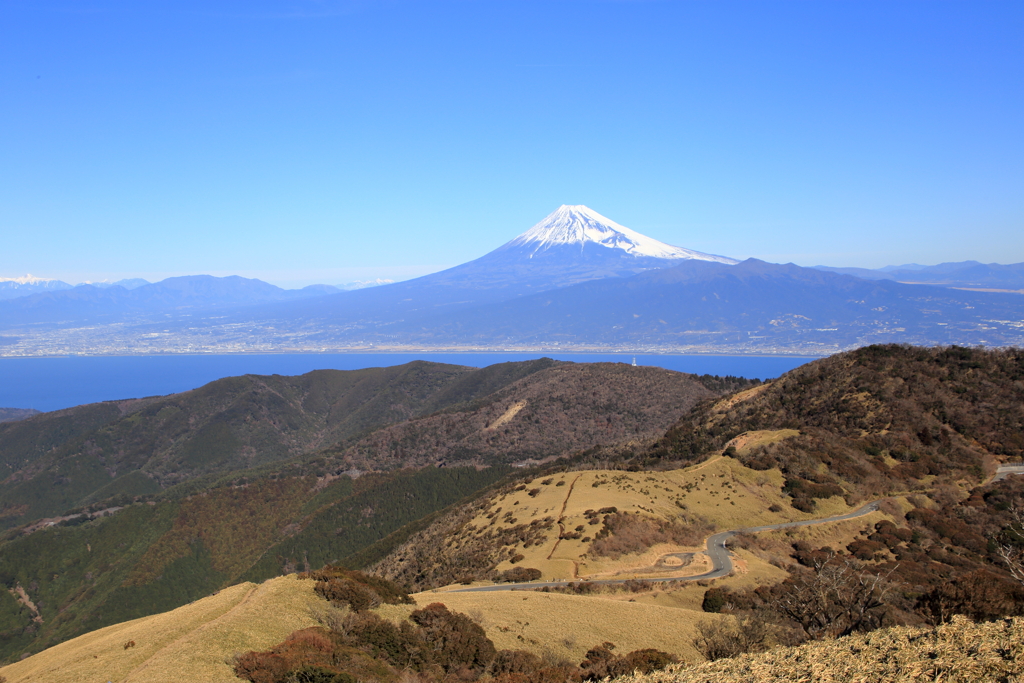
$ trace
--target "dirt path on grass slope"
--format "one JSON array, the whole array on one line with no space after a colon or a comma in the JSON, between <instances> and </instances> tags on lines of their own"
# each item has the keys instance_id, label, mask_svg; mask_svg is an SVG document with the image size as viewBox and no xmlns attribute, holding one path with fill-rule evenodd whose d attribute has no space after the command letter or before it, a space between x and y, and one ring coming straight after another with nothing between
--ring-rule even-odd
<instances>
[{"instance_id":1,"label":"dirt path on grass slope","mask_svg":"<svg viewBox=\"0 0 1024 683\"><path fill-rule=\"evenodd\" d=\"M566 511L568 502L572 494L575 485L582 475L580 473L571 483L558 517L559 536L546 559L551 560L561 541L565 530L562 520Z\"/></svg>"},{"instance_id":2,"label":"dirt path on grass slope","mask_svg":"<svg viewBox=\"0 0 1024 683\"><path fill-rule=\"evenodd\" d=\"M129 681L138 676L154 665L155 660L162 654L171 650L186 640L193 639L196 635L215 627L220 622L226 619L231 615L245 606L259 586L253 584L236 604L223 613L194 630L184 633L178 638L164 645L153 653L148 659L131 671L124 677L124 681Z\"/></svg>"}]
</instances>

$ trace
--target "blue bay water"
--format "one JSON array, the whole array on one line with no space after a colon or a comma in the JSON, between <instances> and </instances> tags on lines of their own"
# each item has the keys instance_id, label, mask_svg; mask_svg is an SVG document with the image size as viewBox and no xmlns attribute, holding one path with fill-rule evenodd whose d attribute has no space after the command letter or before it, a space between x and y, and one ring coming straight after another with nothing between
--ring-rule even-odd
<instances>
[{"instance_id":1,"label":"blue bay water","mask_svg":"<svg viewBox=\"0 0 1024 683\"><path fill-rule=\"evenodd\" d=\"M48 411L100 401L171 394L195 388L219 378L247 374L299 375L316 369L348 370L398 365L419 359L430 361L480 367L502 362L517 361L546 357L575 362L633 362L633 354L541 354L490 353L470 354L352 354L183 355L165 356L19 358L0 358L0 407L27 408ZM765 379L776 377L814 358L804 357L685 355L635 355L637 364L699 374L728 375Z\"/></svg>"}]
</instances>

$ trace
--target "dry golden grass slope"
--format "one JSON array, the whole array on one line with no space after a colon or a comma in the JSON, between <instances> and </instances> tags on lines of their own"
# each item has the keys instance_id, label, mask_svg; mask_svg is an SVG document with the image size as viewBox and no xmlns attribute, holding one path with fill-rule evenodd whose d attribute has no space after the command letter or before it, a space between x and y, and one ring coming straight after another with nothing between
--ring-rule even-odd
<instances>
[{"instance_id":1,"label":"dry golden grass slope","mask_svg":"<svg viewBox=\"0 0 1024 683\"><path fill-rule=\"evenodd\" d=\"M678 655L684 661L694 662L702 659L692 645L697 622L703 619L728 619L723 616L665 606L605 598L524 591L500 592L425 592L414 595L416 606L384 606L376 611L381 615L396 620L427 604L439 602L451 609L468 615L480 624L498 649L525 649L540 655L551 655L578 664L589 649L606 641L614 642L617 653L652 647Z\"/></svg>"},{"instance_id":2,"label":"dry golden grass slope","mask_svg":"<svg viewBox=\"0 0 1024 683\"><path fill-rule=\"evenodd\" d=\"M665 472L632 472L601 470L566 472L553 477L534 480L522 490L496 494L460 532L472 533L494 527L509 527L547 517L559 520L567 532L582 527L580 539L560 539L556 526L540 544L516 545L511 553L524 555L516 565L540 569L544 578L573 580L631 576L652 577L640 570L653 565L663 554L694 551L694 562L677 575L698 574L706 570L701 545L690 547L662 544L641 553L612 559L589 554L590 540L602 526L590 524L586 512L608 507L663 519L674 519L685 513L697 514L721 530L828 516L850 511L841 497L820 501L812 514L793 509L782 492L784 478L778 470L758 471L745 467L730 457L717 457L693 467ZM782 432L760 432L747 435L742 447L797 435L795 429ZM450 538L451 552L458 552L459 537ZM506 559L496 569L505 570L514 566ZM768 511L775 504L781 512Z\"/></svg>"},{"instance_id":3,"label":"dry golden grass slope","mask_svg":"<svg viewBox=\"0 0 1024 683\"><path fill-rule=\"evenodd\" d=\"M268 649L281 641L294 630L316 625L309 607L320 599L313 593L313 583L290 576L271 580L259 585L244 583L221 591L217 594L171 611L107 627L60 644L19 662L0 669L0 674L11 683L178 683L184 681L238 683L227 660L237 652Z\"/></svg>"},{"instance_id":4,"label":"dry golden grass slope","mask_svg":"<svg viewBox=\"0 0 1024 683\"><path fill-rule=\"evenodd\" d=\"M765 683L801 681L820 683L875 683L905 681L940 681L947 683L1013 682L1024 680L1024 618L1007 619L992 623L975 624L958 615L951 623L934 628L909 627L886 629L829 641L818 642L694 666L673 667L663 672L618 678L614 683Z\"/></svg>"},{"instance_id":5,"label":"dry golden grass slope","mask_svg":"<svg viewBox=\"0 0 1024 683\"><path fill-rule=\"evenodd\" d=\"M318 624L316 617L327 606L313 591L314 582L290 576L270 580L261 585L241 584L172 611L108 627L73 639L0 670L9 683L167 683L185 681L237 683L229 662L235 653L269 649L295 630ZM728 618L684 609L610 599L529 592L473 593L426 592L415 595L416 605L382 606L377 613L395 621L406 618L411 611L438 601L477 620L498 648L522 649L579 662L589 648L606 641L614 642L623 653L650 646L680 655L684 661L699 661L692 642L698 620Z\"/></svg>"}]
</instances>

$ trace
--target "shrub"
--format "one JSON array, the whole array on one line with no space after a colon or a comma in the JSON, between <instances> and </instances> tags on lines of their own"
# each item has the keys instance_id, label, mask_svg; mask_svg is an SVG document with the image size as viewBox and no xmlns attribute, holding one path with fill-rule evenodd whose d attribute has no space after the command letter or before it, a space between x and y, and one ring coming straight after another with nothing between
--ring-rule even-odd
<instances>
[{"instance_id":1,"label":"shrub","mask_svg":"<svg viewBox=\"0 0 1024 683\"><path fill-rule=\"evenodd\" d=\"M719 613L726 604L726 592L723 588L711 587L705 593L702 602L702 611L709 613Z\"/></svg>"},{"instance_id":2,"label":"shrub","mask_svg":"<svg viewBox=\"0 0 1024 683\"><path fill-rule=\"evenodd\" d=\"M646 649L634 651L622 657L617 656L612 651L616 646L608 641L601 645L593 648L587 652L585 660L579 665L584 680L597 681L610 677L617 677L627 675L636 671L647 673L662 669L669 664L678 661L673 655L653 649Z\"/></svg>"},{"instance_id":3,"label":"shrub","mask_svg":"<svg viewBox=\"0 0 1024 683\"><path fill-rule=\"evenodd\" d=\"M293 672L290 678L297 683L357 683L357 679L353 676L344 672L340 673L336 673L320 667L307 665Z\"/></svg>"},{"instance_id":4,"label":"shrub","mask_svg":"<svg viewBox=\"0 0 1024 683\"><path fill-rule=\"evenodd\" d=\"M483 629L466 615L449 611L442 603L432 603L426 607L411 613L410 619L421 627L423 637L432 648L434 661L449 672L465 668L475 671L481 671L494 660L496 653L493 643L488 639Z\"/></svg>"},{"instance_id":5,"label":"shrub","mask_svg":"<svg viewBox=\"0 0 1024 683\"><path fill-rule=\"evenodd\" d=\"M680 517L673 521L650 517L644 515L613 512L605 518L603 529L595 535L595 539L590 548L590 553L595 556L605 556L616 559L622 555L638 552L659 543L676 543L686 546L698 545L713 528L708 522L694 515Z\"/></svg>"},{"instance_id":6,"label":"shrub","mask_svg":"<svg viewBox=\"0 0 1024 683\"><path fill-rule=\"evenodd\" d=\"M397 666L421 669L433 661L433 654L422 633L406 622L398 626L371 613L362 613L355 617L349 627L348 636L357 641L360 645L369 647L375 656L380 657Z\"/></svg>"},{"instance_id":7,"label":"shrub","mask_svg":"<svg viewBox=\"0 0 1024 683\"><path fill-rule=\"evenodd\" d=\"M657 670L661 670L670 664L678 661L676 657L668 653L651 648L631 652L623 658L623 666L627 672L638 672L643 674L647 674Z\"/></svg>"},{"instance_id":8,"label":"shrub","mask_svg":"<svg viewBox=\"0 0 1024 683\"><path fill-rule=\"evenodd\" d=\"M276 683L286 675L291 668L289 663L283 656L270 652L249 652L236 657L234 664L234 672L236 676L252 683Z\"/></svg>"},{"instance_id":9,"label":"shrub","mask_svg":"<svg viewBox=\"0 0 1024 683\"><path fill-rule=\"evenodd\" d=\"M376 606L383 602L389 604L410 604L414 602L407 592L394 583L386 579L361 572L328 565L320 570L301 574L299 578L310 578L317 581L315 591L326 599L336 603L350 605L353 610L359 611Z\"/></svg>"},{"instance_id":10,"label":"shrub","mask_svg":"<svg viewBox=\"0 0 1024 683\"><path fill-rule=\"evenodd\" d=\"M519 583L533 581L541 578L542 574L539 569L522 567L515 567L498 574L495 580L499 582Z\"/></svg>"},{"instance_id":11,"label":"shrub","mask_svg":"<svg viewBox=\"0 0 1024 683\"><path fill-rule=\"evenodd\" d=\"M918 606L931 617L931 621L936 624L949 622L954 615L964 615L975 621L990 621L1009 614L1024 614L1024 593L1011 582L984 569L980 569L959 576L951 580L940 582L930 591L919 598Z\"/></svg>"},{"instance_id":12,"label":"shrub","mask_svg":"<svg viewBox=\"0 0 1024 683\"><path fill-rule=\"evenodd\" d=\"M539 657L525 650L503 650L498 652L492 664L491 669L493 675L510 674L530 674L540 669L544 663Z\"/></svg>"},{"instance_id":13,"label":"shrub","mask_svg":"<svg viewBox=\"0 0 1024 683\"><path fill-rule=\"evenodd\" d=\"M314 589L317 594L333 603L350 606L352 610L359 612L375 607L381 603L380 597L370 589L349 579L333 579L317 582Z\"/></svg>"}]
</instances>

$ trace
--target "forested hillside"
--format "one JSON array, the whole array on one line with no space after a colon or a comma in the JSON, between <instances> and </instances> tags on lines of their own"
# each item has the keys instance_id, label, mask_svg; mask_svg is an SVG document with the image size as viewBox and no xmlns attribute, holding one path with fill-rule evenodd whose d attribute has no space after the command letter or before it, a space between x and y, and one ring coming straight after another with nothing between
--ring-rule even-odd
<instances>
[{"instance_id":1,"label":"forested hillside","mask_svg":"<svg viewBox=\"0 0 1024 683\"><path fill-rule=\"evenodd\" d=\"M336 459L341 467L375 468L446 463L500 464L542 459L599 444L640 444L664 433L665 429L697 402L739 388L750 386L750 382L739 378L697 378L650 367L634 367L623 364L561 364L536 373L468 405L451 408L431 416L401 423L379 430L348 447L328 450L324 455Z\"/></svg>"},{"instance_id":2,"label":"forested hillside","mask_svg":"<svg viewBox=\"0 0 1024 683\"><path fill-rule=\"evenodd\" d=\"M8 471L0 483L0 529L115 496L143 496L198 477L284 461L352 440L381 427L482 397L523 377L553 365L554 361L544 360L501 364L482 369L418 361L400 366L351 371L318 370L298 377L248 375L218 380L193 391L164 397L98 403L50 413L14 423L0 424L0 471Z\"/></svg>"},{"instance_id":3,"label":"forested hillside","mask_svg":"<svg viewBox=\"0 0 1024 683\"><path fill-rule=\"evenodd\" d=\"M0 658L37 649L100 626L172 608L244 579L256 581L337 561L360 567L377 561L443 509L510 475L510 464L530 459L546 461L602 445L628 453L651 443L696 402L752 383L738 378L701 377L622 364L573 365L544 359L478 369L419 362L393 368L350 372L320 371L297 377L243 377L220 380L194 391L172 396L103 403L43 415L0 428L0 456L14 472L0 484L6 529L0 542L0 648Z\"/></svg>"},{"instance_id":4,"label":"forested hillside","mask_svg":"<svg viewBox=\"0 0 1024 683\"><path fill-rule=\"evenodd\" d=\"M345 476L328 481L314 477L240 479L187 498L136 503L93 519L83 516L23 534L7 533L0 550L0 661L26 651L33 652L96 628L174 608L244 579L262 580L279 574L318 568L329 562L344 562L367 546L503 477L507 468L432 468L358 477L355 481Z\"/></svg>"},{"instance_id":5,"label":"forested hillside","mask_svg":"<svg viewBox=\"0 0 1024 683\"><path fill-rule=\"evenodd\" d=\"M722 402L706 402L678 422L642 460L649 467L664 462L695 462L723 448L741 433L759 430L798 429L802 436L759 447L738 456L743 463L762 468L779 467L791 481L796 499L815 499L815 486L845 485L851 496L871 496L888 491L967 480L977 483L993 472L997 462L1020 461L1024 451L1024 351L910 347L893 345L867 347L803 365L767 385Z\"/></svg>"}]
</instances>

